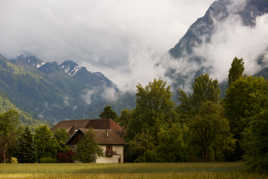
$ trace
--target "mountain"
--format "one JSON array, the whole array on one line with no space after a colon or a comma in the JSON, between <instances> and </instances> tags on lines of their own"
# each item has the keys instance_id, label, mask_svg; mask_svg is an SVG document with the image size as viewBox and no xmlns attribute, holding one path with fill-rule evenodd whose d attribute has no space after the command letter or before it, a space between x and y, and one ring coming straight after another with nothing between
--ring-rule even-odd
<instances>
[{"instance_id":1,"label":"mountain","mask_svg":"<svg viewBox=\"0 0 268 179\"><path fill-rule=\"evenodd\" d=\"M263 69L259 72L255 75L257 76L261 76L265 78L266 79L268 79L268 68L265 68Z\"/></svg>"},{"instance_id":2,"label":"mountain","mask_svg":"<svg viewBox=\"0 0 268 179\"><path fill-rule=\"evenodd\" d=\"M15 105L22 110L30 114L37 119L50 121L52 123L62 120L70 119L91 118L97 117L106 105L111 105L119 111L123 108L129 106L121 103L123 102L120 101L128 99L127 96L122 98L122 100L118 100L120 92L114 83L106 77L101 72L90 72L84 67L80 66L73 61L69 60L59 64L55 62L48 62L46 63L34 56L29 56L21 55L16 58L9 60L2 56L0 56L0 93L7 97ZM116 100L112 98L116 96Z\"/></svg>"},{"instance_id":3,"label":"mountain","mask_svg":"<svg viewBox=\"0 0 268 179\"><path fill-rule=\"evenodd\" d=\"M218 29L219 24L223 24L230 17L236 16L240 17L243 25L245 26L254 27L256 24L256 18L267 13L268 13L268 0L244 0L239 1L231 0L218 0L213 3L206 12L204 16L196 20L190 27L186 33L179 41L169 52L176 62L180 64L186 63L190 64L193 68L187 71L185 70L178 72L178 69L171 67L167 70L167 75L176 81L174 85L177 86L183 86L192 81L188 79L193 79L198 76L202 73L211 71L211 68L206 64L205 66L206 57L198 55L195 50L205 44L209 44L214 34Z\"/></svg>"},{"instance_id":4,"label":"mountain","mask_svg":"<svg viewBox=\"0 0 268 179\"><path fill-rule=\"evenodd\" d=\"M18 65L26 67L30 66L33 67L38 68L44 64L44 62L36 57L34 56L29 56L21 55L17 57L17 58L10 60L14 63Z\"/></svg>"},{"instance_id":5,"label":"mountain","mask_svg":"<svg viewBox=\"0 0 268 179\"><path fill-rule=\"evenodd\" d=\"M32 118L32 116L30 114L23 111L18 108L6 98L0 95L0 113L3 113L8 111L9 110L13 109L17 111L19 115L19 118L22 123L22 124L27 125L37 125L43 123L43 124L47 122L45 121L40 121Z\"/></svg>"}]
</instances>

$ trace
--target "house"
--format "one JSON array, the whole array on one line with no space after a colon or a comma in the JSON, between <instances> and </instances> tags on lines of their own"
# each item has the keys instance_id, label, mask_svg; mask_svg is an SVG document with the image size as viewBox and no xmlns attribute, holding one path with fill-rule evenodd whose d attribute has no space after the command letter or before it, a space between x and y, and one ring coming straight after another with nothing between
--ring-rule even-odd
<instances>
[{"instance_id":1,"label":"house","mask_svg":"<svg viewBox=\"0 0 268 179\"><path fill-rule=\"evenodd\" d=\"M97 119L91 120L87 119L85 120L70 120L62 121L55 125L52 130L65 129L69 133L70 137L66 144L70 146L75 149L76 145L86 132L90 129L92 129L94 133L95 142L102 148L104 156L96 158L96 163L124 163L124 148L125 142L123 138L123 128L117 124L117 123L110 119Z\"/></svg>"}]
</instances>

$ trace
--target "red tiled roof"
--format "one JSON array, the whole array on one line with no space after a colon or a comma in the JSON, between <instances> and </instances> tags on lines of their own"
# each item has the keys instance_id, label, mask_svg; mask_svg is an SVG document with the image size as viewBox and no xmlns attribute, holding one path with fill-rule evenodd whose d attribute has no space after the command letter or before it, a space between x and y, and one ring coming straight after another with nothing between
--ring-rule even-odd
<instances>
[{"instance_id":1,"label":"red tiled roof","mask_svg":"<svg viewBox=\"0 0 268 179\"><path fill-rule=\"evenodd\" d=\"M125 144L125 142L122 136L123 134L123 128L117 124L117 123L110 119L95 119L93 120L85 119L83 120L70 120L62 121L57 124L53 127L53 130L61 129L65 129L71 136L67 144L75 145L80 139L81 135L85 134L89 129L93 129L94 134L96 143L100 145L105 145L110 144L117 145L121 145Z\"/></svg>"},{"instance_id":2,"label":"red tiled roof","mask_svg":"<svg viewBox=\"0 0 268 179\"><path fill-rule=\"evenodd\" d=\"M96 129L111 129L119 131L123 131L122 127L117 124L117 123L110 119L95 119L91 120L89 119L86 119L82 120L69 120L61 121L54 126L53 129L54 130L61 129L61 128L65 129L69 131L73 128L74 129L84 128L87 129L91 128Z\"/></svg>"},{"instance_id":3,"label":"red tiled roof","mask_svg":"<svg viewBox=\"0 0 268 179\"><path fill-rule=\"evenodd\" d=\"M94 129L93 132L94 132L94 136L95 142L99 145L124 145L125 143L125 142L122 136L118 131L110 129L106 130L107 129ZM67 143L67 144L76 145L79 141L81 137L80 133L81 134L84 134L88 132L89 129L83 128L81 128L77 130L76 131Z\"/></svg>"}]
</instances>

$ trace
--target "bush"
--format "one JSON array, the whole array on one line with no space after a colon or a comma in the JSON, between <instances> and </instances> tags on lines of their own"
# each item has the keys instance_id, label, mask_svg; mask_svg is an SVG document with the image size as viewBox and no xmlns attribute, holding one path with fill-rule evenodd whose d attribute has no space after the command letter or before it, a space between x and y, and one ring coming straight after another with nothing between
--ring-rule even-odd
<instances>
[{"instance_id":1,"label":"bush","mask_svg":"<svg viewBox=\"0 0 268 179\"><path fill-rule=\"evenodd\" d=\"M18 162L18 159L15 157L11 157L10 163L15 164L19 163Z\"/></svg>"},{"instance_id":2,"label":"bush","mask_svg":"<svg viewBox=\"0 0 268 179\"><path fill-rule=\"evenodd\" d=\"M43 157L40 159L40 163L57 163L57 160L53 158L49 157Z\"/></svg>"},{"instance_id":3,"label":"bush","mask_svg":"<svg viewBox=\"0 0 268 179\"><path fill-rule=\"evenodd\" d=\"M72 163L74 158L75 153L73 151L69 150L70 151L63 152L59 152L57 155L57 160L62 163Z\"/></svg>"}]
</instances>

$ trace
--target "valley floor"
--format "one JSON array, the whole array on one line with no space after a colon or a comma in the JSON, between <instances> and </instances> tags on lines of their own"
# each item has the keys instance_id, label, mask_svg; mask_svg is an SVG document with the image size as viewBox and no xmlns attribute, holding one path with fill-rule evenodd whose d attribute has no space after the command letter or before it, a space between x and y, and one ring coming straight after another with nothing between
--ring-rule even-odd
<instances>
[{"instance_id":1,"label":"valley floor","mask_svg":"<svg viewBox=\"0 0 268 179\"><path fill-rule=\"evenodd\" d=\"M32 178L37 179L56 179L60 178L75 179L85 178L92 179L126 179L159 179L177 178L184 179L264 179L268 179L268 175L252 174L243 171L243 163L148 163L146 164L0 164L0 178L16 178L27 179Z\"/></svg>"}]
</instances>

